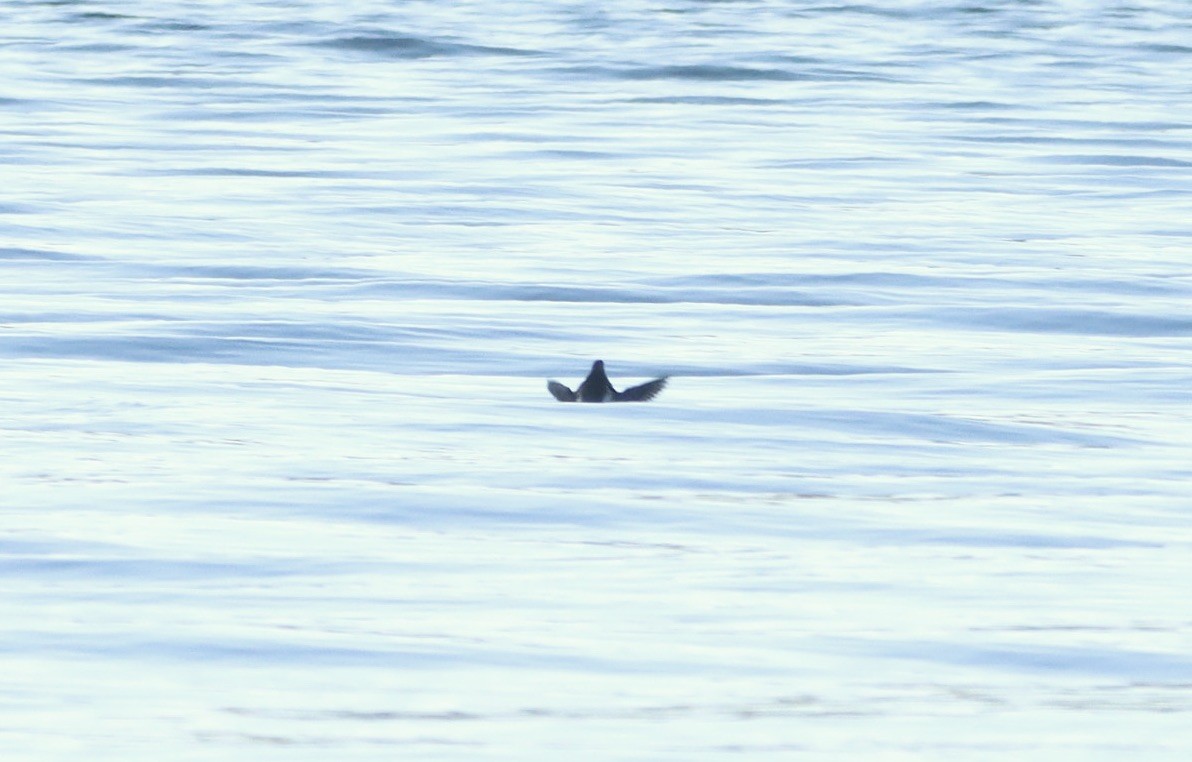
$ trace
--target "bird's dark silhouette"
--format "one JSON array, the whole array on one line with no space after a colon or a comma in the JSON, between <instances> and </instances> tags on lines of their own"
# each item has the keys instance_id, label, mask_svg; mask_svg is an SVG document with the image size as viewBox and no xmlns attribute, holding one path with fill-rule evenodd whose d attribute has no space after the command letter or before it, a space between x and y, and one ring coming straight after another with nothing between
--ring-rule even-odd
<instances>
[{"instance_id":1,"label":"bird's dark silhouette","mask_svg":"<svg viewBox=\"0 0 1192 762\"><path fill-rule=\"evenodd\" d=\"M619 393L613 386L606 375L603 360L595 360L589 374L575 391L554 380L548 381L548 389L557 400L565 402L576 402L648 401L657 395L667 383L668 377L662 377L640 385L628 388Z\"/></svg>"}]
</instances>

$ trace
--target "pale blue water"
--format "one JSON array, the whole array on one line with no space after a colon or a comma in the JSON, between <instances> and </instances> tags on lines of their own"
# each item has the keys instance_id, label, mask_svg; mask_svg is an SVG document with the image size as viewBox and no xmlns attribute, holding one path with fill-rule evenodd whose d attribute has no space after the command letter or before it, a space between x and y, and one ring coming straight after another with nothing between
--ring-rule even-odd
<instances>
[{"instance_id":1,"label":"pale blue water","mask_svg":"<svg viewBox=\"0 0 1192 762\"><path fill-rule=\"evenodd\" d=\"M677 0L660 3L284 3L10 2L0 10L0 572L0 749L5 759L833 760L974 759L1186 760L1192 751L1192 83L1192 7L1182 2L918 2L851 5ZM559 405L545 391L547 377L575 386L598 356L619 386L670 373L671 385L648 405Z\"/></svg>"}]
</instances>

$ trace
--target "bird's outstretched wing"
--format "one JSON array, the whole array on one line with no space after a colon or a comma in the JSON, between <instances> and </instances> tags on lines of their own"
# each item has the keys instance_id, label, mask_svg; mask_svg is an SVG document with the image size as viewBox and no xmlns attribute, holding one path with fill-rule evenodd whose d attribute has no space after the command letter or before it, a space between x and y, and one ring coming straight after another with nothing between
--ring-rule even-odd
<instances>
[{"instance_id":1,"label":"bird's outstretched wing","mask_svg":"<svg viewBox=\"0 0 1192 762\"><path fill-rule=\"evenodd\" d=\"M576 394L572 390L560 383L552 380L548 382L547 386L552 395L559 401L572 402L576 401Z\"/></svg>"},{"instance_id":2,"label":"bird's outstretched wing","mask_svg":"<svg viewBox=\"0 0 1192 762\"><path fill-rule=\"evenodd\" d=\"M616 401L646 401L650 400L658 394L663 389L667 382L668 377L662 377L646 383L633 387L628 388L616 395Z\"/></svg>"}]
</instances>

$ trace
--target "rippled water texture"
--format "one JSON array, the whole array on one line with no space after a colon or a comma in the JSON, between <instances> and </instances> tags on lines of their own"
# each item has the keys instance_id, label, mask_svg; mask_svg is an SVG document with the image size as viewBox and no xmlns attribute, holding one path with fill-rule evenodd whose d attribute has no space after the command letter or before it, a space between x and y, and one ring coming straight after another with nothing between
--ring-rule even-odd
<instances>
[{"instance_id":1,"label":"rippled water texture","mask_svg":"<svg viewBox=\"0 0 1192 762\"><path fill-rule=\"evenodd\" d=\"M849 759L1180 760L1192 755L1192 488L1192 193L1192 7L1183 2L910 2L849 5L675 0L661 3L7 2L0 15L0 617L0 748L6 759L834 760ZM618 388L670 374L667 390L648 404L560 405L545 390L548 377L574 387L601 357Z\"/></svg>"}]
</instances>

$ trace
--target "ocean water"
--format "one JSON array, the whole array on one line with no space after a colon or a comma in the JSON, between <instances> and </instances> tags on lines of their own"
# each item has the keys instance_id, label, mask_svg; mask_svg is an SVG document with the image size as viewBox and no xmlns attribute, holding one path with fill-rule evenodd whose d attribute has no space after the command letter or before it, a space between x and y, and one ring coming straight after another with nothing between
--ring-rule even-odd
<instances>
[{"instance_id":1,"label":"ocean water","mask_svg":"<svg viewBox=\"0 0 1192 762\"><path fill-rule=\"evenodd\" d=\"M1188 759L1192 751L1192 92L1192 5L1174 0L943 0L846 4L676 0L647 3L169 2L5 2L0 37L0 753L12 760L631 760ZM669 387L650 404L559 405L544 388L549 377L574 386L600 357L619 386L669 374Z\"/></svg>"}]
</instances>

